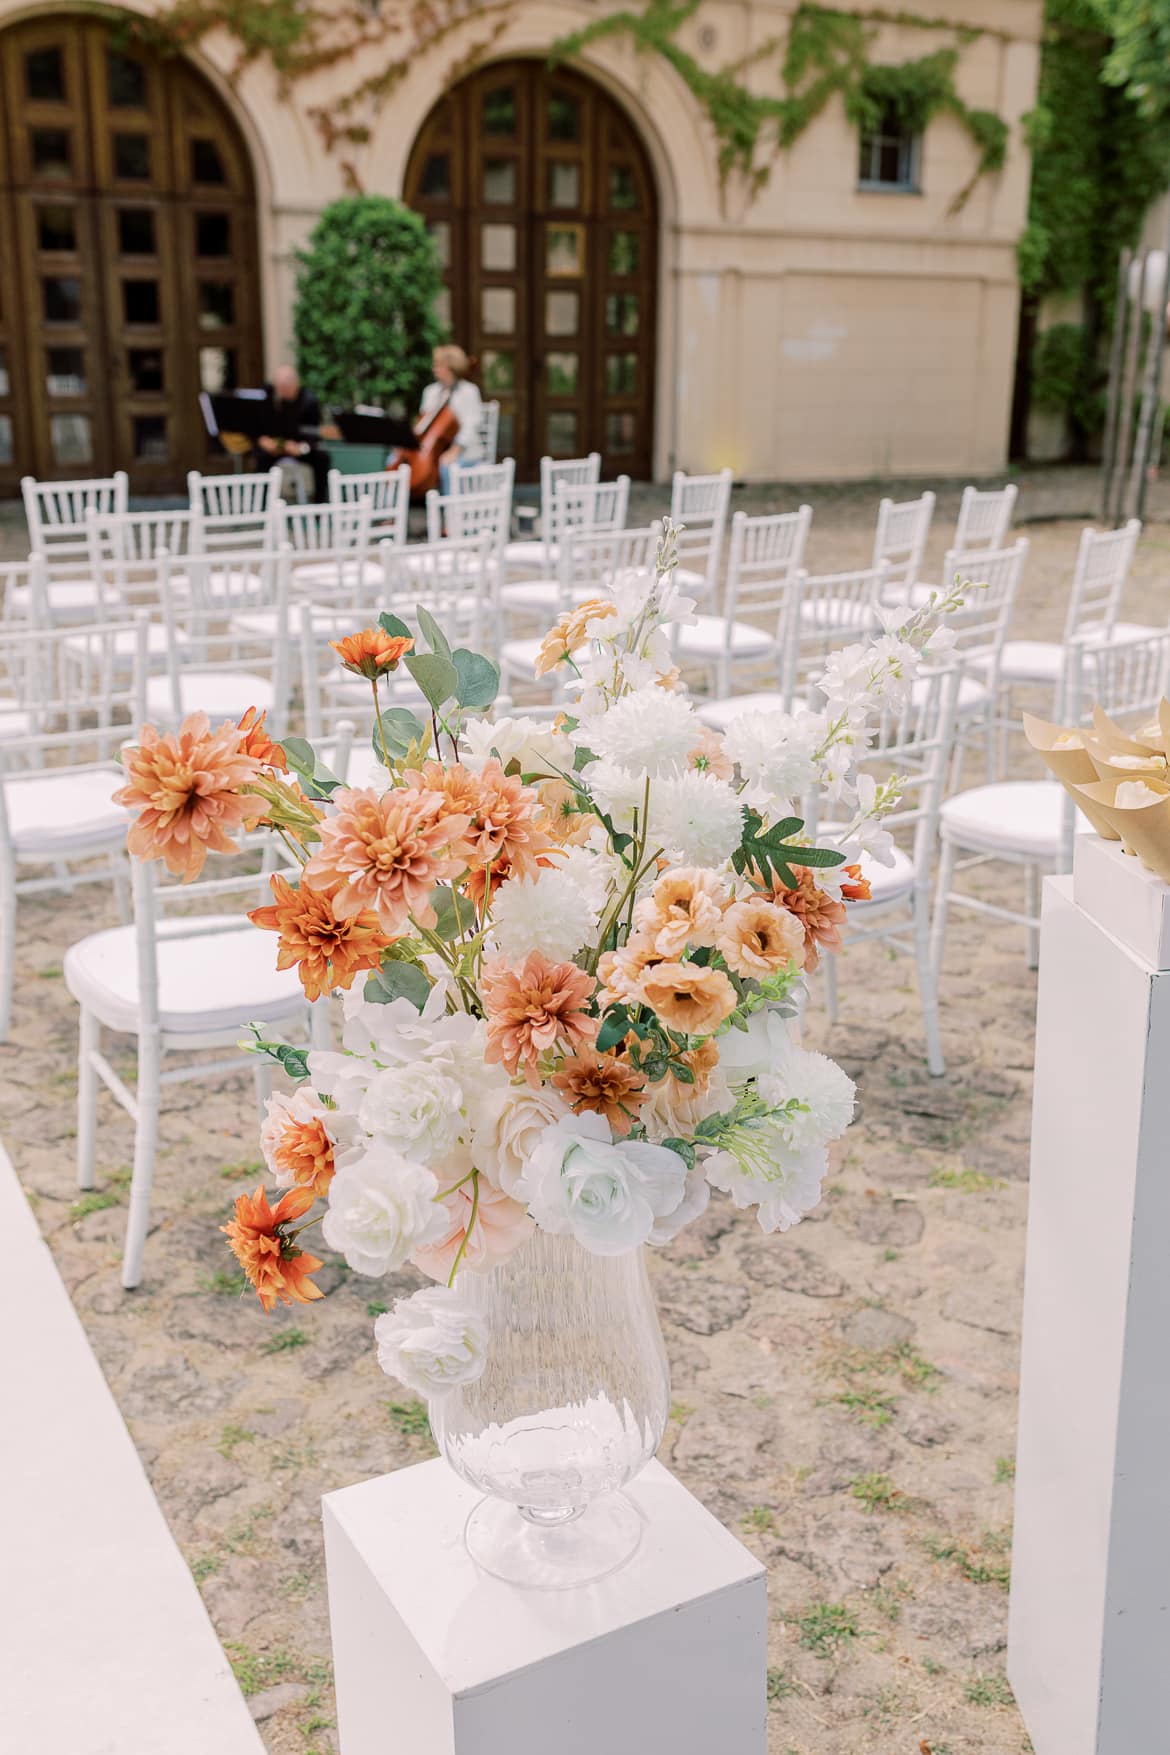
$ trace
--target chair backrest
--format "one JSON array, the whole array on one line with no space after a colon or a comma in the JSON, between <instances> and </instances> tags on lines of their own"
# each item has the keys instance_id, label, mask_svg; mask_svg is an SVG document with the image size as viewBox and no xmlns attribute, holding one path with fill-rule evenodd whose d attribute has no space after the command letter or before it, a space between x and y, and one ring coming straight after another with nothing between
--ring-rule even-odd
<instances>
[{"instance_id":1,"label":"chair backrest","mask_svg":"<svg viewBox=\"0 0 1170 1755\"><path fill-rule=\"evenodd\" d=\"M549 573L554 571L553 544L556 540L551 527L556 516L554 501L558 486L583 486L600 482L601 460L600 453L594 452L583 458L569 459L556 459L546 455L540 459L541 539L545 549L544 566Z\"/></svg>"},{"instance_id":2,"label":"chair backrest","mask_svg":"<svg viewBox=\"0 0 1170 1755\"><path fill-rule=\"evenodd\" d=\"M1060 708L1062 722L1071 725L1091 723L1093 706L1100 706L1111 719L1152 719L1170 684L1170 628L1135 639L1103 643L1092 635L1073 639L1066 650Z\"/></svg>"},{"instance_id":3,"label":"chair backrest","mask_svg":"<svg viewBox=\"0 0 1170 1755\"><path fill-rule=\"evenodd\" d=\"M434 542L408 544L404 549L380 544L384 582L379 607L399 614L406 620L413 621L415 608L420 602L434 615L453 645L463 644L482 650L483 629L493 612L499 543L489 527L477 533L461 537L450 536Z\"/></svg>"},{"instance_id":4,"label":"chair backrest","mask_svg":"<svg viewBox=\"0 0 1170 1755\"><path fill-rule=\"evenodd\" d=\"M0 628L0 769L11 771L46 767L81 767L113 761L128 734L140 724L145 714L147 621L143 614L120 622L58 628Z\"/></svg>"},{"instance_id":5,"label":"chair backrest","mask_svg":"<svg viewBox=\"0 0 1170 1755\"><path fill-rule=\"evenodd\" d=\"M347 475L333 468L328 472L329 503L336 505L368 498L371 504L370 538L377 543L386 540L404 544L407 539L410 492L410 467L404 464L393 470L384 470Z\"/></svg>"},{"instance_id":6,"label":"chair backrest","mask_svg":"<svg viewBox=\"0 0 1170 1755\"><path fill-rule=\"evenodd\" d=\"M278 466L264 472L214 475L191 471L187 478L191 510L197 533L196 547L201 549L222 548L241 549L251 546L270 549L275 543L275 521L282 504L282 475Z\"/></svg>"},{"instance_id":7,"label":"chair backrest","mask_svg":"<svg viewBox=\"0 0 1170 1755\"><path fill-rule=\"evenodd\" d=\"M44 558L39 552L31 552L25 562L0 563L0 628L43 627L51 625L47 591L47 571Z\"/></svg>"},{"instance_id":8,"label":"chair backrest","mask_svg":"<svg viewBox=\"0 0 1170 1755\"><path fill-rule=\"evenodd\" d=\"M894 596L898 586L911 586L918 580L936 501L935 493L928 491L915 500L899 503L885 498L880 502L873 552L873 566L888 562L888 588Z\"/></svg>"},{"instance_id":9,"label":"chair backrest","mask_svg":"<svg viewBox=\"0 0 1170 1755\"><path fill-rule=\"evenodd\" d=\"M873 728L872 739L859 764L864 770L872 767L879 784L895 773L898 777L899 801L895 809L882 816L882 826L898 839L905 840L912 829L915 887L929 892L937 837L938 816L945 792L956 727L956 713L961 666L949 665L924 672L898 713L885 712Z\"/></svg>"},{"instance_id":10,"label":"chair backrest","mask_svg":"<svg viewBox=\"0 0 1170 1755\"><path fill-rule=\"evenodd\" d=\"M372 499L367 495L357 499L334 503L279 506L276 513L274 534L278 546L288 545L295 554L317 554L324 550L367 550L371 539Z\"/></svg>"},{"instance_id":11,"label":"chair backrest","mask_svg":"<svg viewBox=\"0 0 1170 1755\"><path fill-rule=\"evenodd\" d=\"M122 470L110 477L80 481L43 483L29 477L22 478L21 487L27 524L30 551L46 552L51 548L57 558L65 558L72 554L80 559L88 556L86 516L91 509L102 514L125 513L128 503L128 476Z\"/></svg>"},{"instance_id":12,"label":"chair backrest","mask_svg":"<svg viewBox=\"0 0 1170 1755\"><path fill-rule=\"evenodd\" d=\"M478 435L485 464L493 465L497 463L498 455L500 412L500 404L498 400L482 401Z\"/></svg>"},{"instance_id":13,"label":"chair backrest","mask_svg":"<svg viewBox=\"0 0 1170 1755\"><path fill-rule=\"evenodd\" d=\"M170 685L170 714L175 722L203 704L213 718L217 709L214 700L199 701L197 681L184 686L183 672L195 670L213 691L220 674L257 678L268 685L268 723L275 736L286 729L289 698L289 638L292 550L286 545L279 550L219 552L196 559L160 555L157 569L158 595L167 632L162 659ZM265 703L244 701L243 706Z\"/></svg>"},{"instance_id":14,"label":"chair backrest","mask_svg":"<svg viewBox=\"0 0 1170 1755\"><path fill-rule=\"evenodd\" d=\"M778 613L785 605L791 581L802 567L813 511L808 505L802 505L796 512L753 516L738 512L733 516L724 611L729 622L742 613Z\"/></svg>"},{"instance_id":15,"label":"chair backrest","mask_svg":"<svg viewBox=\"0 0 1170 1755\"><path fill-rule=\"evenodd\" d=\"M510 506L514 485L515 461L509 458L500 463L494 462L462 466L450 472L450 491L452 496L497 493L506 494Z\"/></svg>"},{"instance_id":16,"label":"chair backrest","mask_svg":"<svg viewBox=\"0 0 1170 1755\"><path fill-rule=\"evenodd\" d=\"M1089 628L1106 634L1111 630L1120 610L1121 600L1142 528L1141 520L1133 519L1116 530L1100 531L1088 526L1082 532L1066 616L1064 638L1066 643Z\"/></svg>"},{"instance_id":17,"label":"chair backrest","mask_svg":"<svg viewBox=\"0 0 1170 1755\"><path fill-rule=\"evenodd\" d=\"M624 529L627 520L630 484L629 476L620 475L613 482L580 484L557 483L553 497L552 528L553 541L559 544L568 532L577 528L602 532Z\"/></svg>"},{"instance_id":18,"label":"chair backrest","mask_svg":"<svg viewBox=\"0 0 1170 1755\"><path fill-rule=\"evenodd\" d=\"M1000 661L1029 549L1028 539L1021 538L1013 546L996 550L948 551L944 561L943 586L947 590L956 576L969 579L973 586L959 609L946 615L945 626L955 637L955 654L964 661L982 660L983 678L993 689L998 680Z\"/></svg>"},{"instance_id":19,"label":"chair backrest","mask_svg":"<svg viewBox=\"0 0 1170 1755\"><path fill-rule=\"evenodd\" d=\"M173 557L191 552L194 524L190 510L172 510L140 513L102 514L92 507L87 515L88 554L92 577L101 587L94 610L104 619L120 616L124 602L149 596L156 579L155 562L162 551Z\"/></svg>"},{"instance_id":20,"label":"chair backrest","mask_svg":"<svg viewBox=\"0 0 1170 1755\"><path fill-rule=\"evenodd\" d=\"M952 546L953 550L967 552L982 548L997 550L1005 546L1012 523L1018 492L1017 484L1010 483L998 490L979 490L971 485L964 488Z\"/></svg>"},{"instance_id":21,"label":"chair backrest","mask_svg":"<svg viewBox=\"0 0 1170 1755\"><path fill-rule=\"evenodd\" d=\"M672 477L670 518L679 531L677 542L680 565L703 573L708 589L713 588L717 580L730 502L733 473L729 467L715 474L693 476L677 470Z\"/></svg>"},{"instance_id":22,"label":"chair backrest","mask_svg":"<svg viewBox=\"0 0 1170 1755\"><path fill-rule=\"evenodd\" d=\"M616 578L625 572L652 572L660 527L652 526L606 530L578 527L566 529L559 546L557 572L561 610L565 611L584 599L608 596Z\"/></svg>"},{"instance_id":23,"label":"chair backrest","mask_svg":"<svg viewBox=\"0 0 1170 1755\"><path fill-rule=\"evenodd\" d=\"M877 606L885 600L889 585L887 561L872 568L816 577L802 569L795 574L783 604L778 636L782 651L783 691L789 703L797 700L834 649L869 638L878 624Z\"/></svg>"}]
</instances>

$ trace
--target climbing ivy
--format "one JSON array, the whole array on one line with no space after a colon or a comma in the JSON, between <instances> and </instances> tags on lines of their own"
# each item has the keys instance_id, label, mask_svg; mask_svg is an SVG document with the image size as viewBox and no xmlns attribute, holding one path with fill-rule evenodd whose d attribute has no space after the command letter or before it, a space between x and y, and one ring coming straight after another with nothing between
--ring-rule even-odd
<instances>
[{"instance_id":1,"label":"climbing ivy","mask_svg":"<svg viewBox=\"0 0 1170 1755\"><path fill-rule=\"evenodd\" d=\"M769 176L770 162L764 154L789 149L835 95L842 97L848 119L859 128L875 125L891 106L907 129L920 133L935 114L950 113L966 128L980 152L974 175L952 201L952 212L964 204L978 178L1003 166L1008 138L1007 124L993 112L969 106L957 92L955 74L961 49L985 33L943 20L883 10L845 11L817 4L800 4L792 16L786 37L769 39L747 58L714 71L704 68L679 40L679 33L698 10L700 0L650 0L643 11L615 10L553 44L552 59L564 59L600 39L624 34L640 52L657 53L673 67L707 111L717 139L720 176L739 169L757 189ZM873 63L869 53L882 23L950 33L953 42L917 59L895 65ZM778 56L782 95L758 94L742 81L745 69Z\"/></svg>"}]
</instances>

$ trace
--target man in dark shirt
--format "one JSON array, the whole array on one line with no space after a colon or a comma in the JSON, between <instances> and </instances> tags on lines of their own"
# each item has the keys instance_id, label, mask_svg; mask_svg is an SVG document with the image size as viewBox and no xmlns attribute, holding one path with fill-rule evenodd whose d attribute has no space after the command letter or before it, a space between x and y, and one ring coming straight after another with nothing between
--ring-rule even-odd
<instances>
[{"instance_id":1,"label":"man in dark shirt","mask_svg":"<svg viewBox=\"0 0 1170 1755\"><path fill-rule=\"evenodd\" d=\"M268 467L285 455L307 465L312 472L314 488L313 497L318 504L328 500L329 456L319 448L316 438L294 439L276 436L257 439L254 459L256 468ZM320 428L322 421L321 408L315 395L301 384L298 373L292 365L281 365L276 370L272 383L266 387L269 401L276 411L299 427Z\"/></svg>"}]
</instances>

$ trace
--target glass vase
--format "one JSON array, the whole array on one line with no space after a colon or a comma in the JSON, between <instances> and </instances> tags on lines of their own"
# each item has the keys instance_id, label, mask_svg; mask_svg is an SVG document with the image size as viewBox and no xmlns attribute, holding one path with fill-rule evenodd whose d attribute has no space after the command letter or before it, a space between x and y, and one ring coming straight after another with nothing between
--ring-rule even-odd
<instances>
[{"instance_id":1,"label":"glass vase","mask_svg":"<svg viewBox=\"0 0 1170 1755\"><path fill-rule=\"evenodd\" d=\"M592 1254L571 1238L536 1229L522 1247L492 1271L459 1275L459 1296L480 1313L490 1333L486 1367L479 1380L436 1397L428 1409L434 1437L451 1468L486 1495L468 1519L464 1538L471 1555L485 1570L512 1583L541 1588L568 1588L602 1577L627 1561L639 1545L641 1516L621 1490L653 1457L664 1432L669 1410L669 1369L641 1249L613 1257Z\"/></svg>"}]
</instances>

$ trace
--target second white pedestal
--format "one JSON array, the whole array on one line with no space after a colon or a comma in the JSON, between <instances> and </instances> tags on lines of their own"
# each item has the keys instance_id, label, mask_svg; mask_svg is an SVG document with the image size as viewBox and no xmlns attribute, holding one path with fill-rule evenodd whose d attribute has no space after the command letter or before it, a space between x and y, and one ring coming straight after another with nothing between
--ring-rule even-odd
<instances>
[{"instance_id":1,"label":"second white pedestal","mask_svg":"<svg viewBox=\"0 0 1170 1755\"><path fill-rule=\"evenodd\" d=\"M646 1520L640 1549L624 1568L593 1586L566 1592L518 1589L484 1575L467 1556L462 1527L480 1496L435 1460L329 1495L323 1501L341 1755L680 1755L763 1755L766 1738L766 1604L764 1568L660 1464L652 1463L627 1491Z\"/></svg>"}]
</instances>

